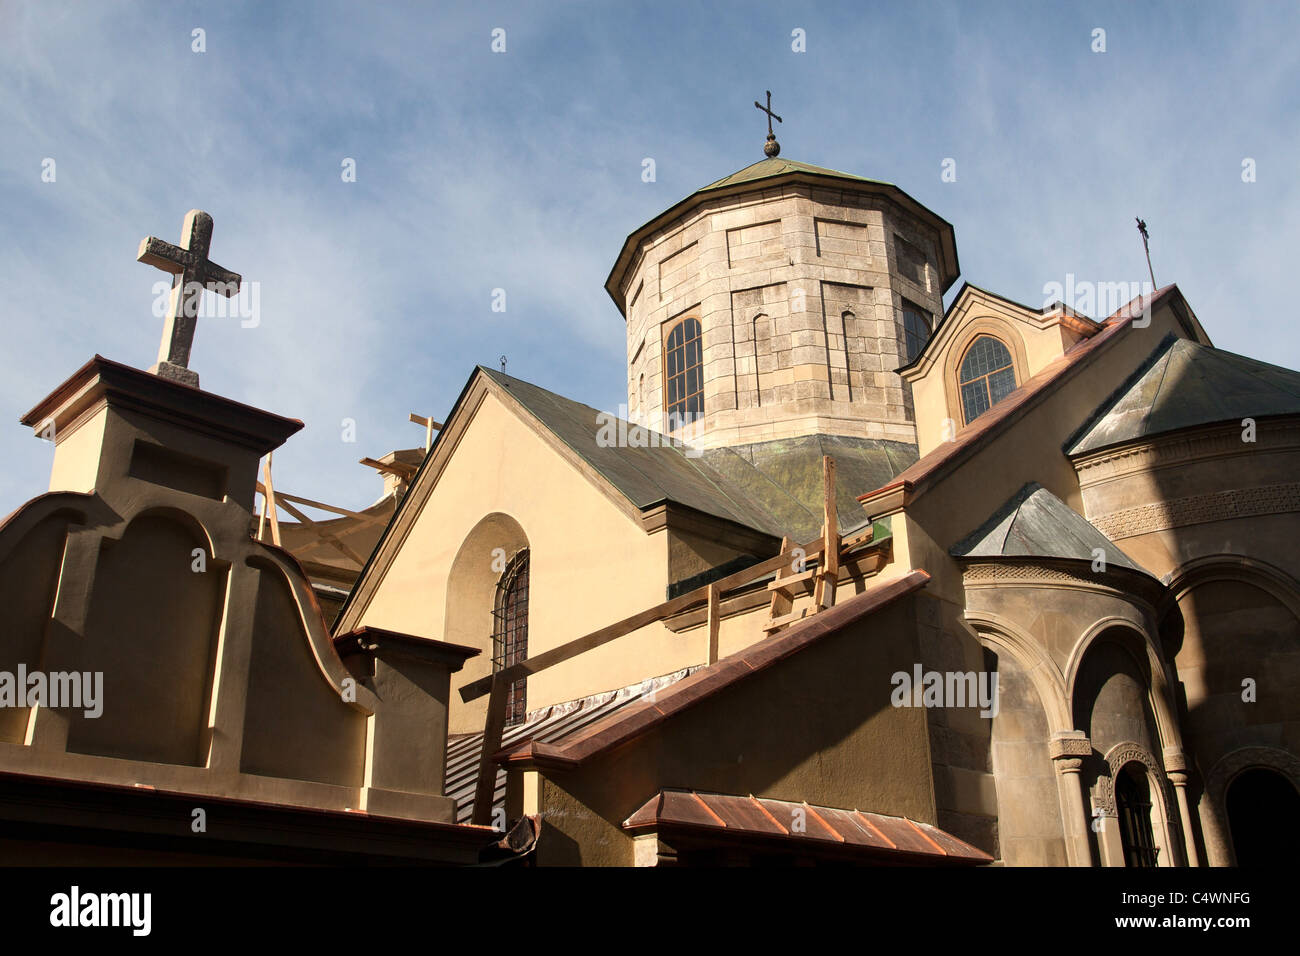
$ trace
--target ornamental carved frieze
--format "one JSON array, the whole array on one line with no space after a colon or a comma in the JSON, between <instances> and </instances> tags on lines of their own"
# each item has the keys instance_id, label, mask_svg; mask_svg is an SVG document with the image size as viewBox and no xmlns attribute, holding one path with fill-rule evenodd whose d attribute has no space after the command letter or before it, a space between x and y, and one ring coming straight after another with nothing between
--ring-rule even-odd
<instances>
[{"instance_id":1,"label":"ornamental carved frieze","mask_svg":"<svg viewBox=\"0 0 1300 956\"><path fill-rule=\"evenodd\" d=\"M996 587L1039 587L1084 588L1090 590L1101 590L1119 595L1131 602L1154 604L1162 599L1164 588L1157 580L1145 574L1111 566L1105 571L1092 572L1086 561L1062 561L1058 564L1049 565L1033 560L1021 563L1004 560L964 559L970 561L963 569L963 585L966 589Z\"/></svg>"},{"instance_id":2,"label":"ornamental carved frieze","mask_svg":"<svg viewBox=\"0 0 1300 956\"><path fill-rule=\"evenodd\" d=\"M1150 752L1136 742L1123 742L1112 747L1105 757L1107 773L1099 777L1091 789L1092 804L1107 815L1114 815L1116 811L1114 791L1114 780L1124 766L1132 761L1142 764L1159 784L1158 788L1166 820L1170 818L1170 811L1173 801L1171 786L1161 766Z\"/></svg>"},{"instance_id":3,"label":"ornamental carved frieze","mask_svg":"<svg viewBox=\"0 0 1300 956\"><path fill-rule=\"evenodd\" d=\"M1091 518L1091 523L1111 539L1116 540L1196 524L1228 519L1300 511L1300 481L1188 496L1126 509Z\"/></svg>"},{"instance_id":4,"label":"ornamental carved frieze","mask_svg":"<svg viewBox=\"0 0 1300 956\"><path fill-rule=\"evenodd\" d=\"M1102 582L1103 574L1092 575L1079 573L1068 570L1033 564L979 563L965 567L963 574L963 582L966 586L1003 582L1043 583L1067 585L1073 584L1095 586Z\"/></svg>"}]
</instances>

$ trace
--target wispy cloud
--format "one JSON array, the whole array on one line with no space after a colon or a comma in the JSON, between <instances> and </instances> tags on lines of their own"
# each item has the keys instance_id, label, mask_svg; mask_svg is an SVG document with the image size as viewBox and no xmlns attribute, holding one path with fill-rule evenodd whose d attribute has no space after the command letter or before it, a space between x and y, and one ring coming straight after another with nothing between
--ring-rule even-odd
<instances>
[{"instance_id":1,"label":"wispy cloud","mask_svg":"<svg viewBox=\"0 0 1300 956\"><path fill-rule=\"evenodd\" d=\"M444 416L474 365L509 357L509 371L592 404L616 408L626 388L624 325L601 285L625 235L687 193L758 158L765 127L750 102L773 89L785 155L895 182L955 224L966 278L1028 302L1068 272L1097 281L1142 279L1146 269L1132 216L1149 220L1158 280L1179 282L1218 345L1285 364L1300 365L1300 340L1279 308L1295 250L1298 60L1289 50L1300 12L1277 4L1060 7L1035 3L878 5L682 4L419 5L319 3L303 9L259 3L169 5L45 3L0 4L0 294L5 304L0 400L14 419L94 352L144 367L152 363L162 325L150 312L156 272L132 261L139 238L152 233L175 242L185 210L198 206L216 218L212 257L260 285L260 325L202 319L192 361L207 388L308 422L275 460L282 487L355 507L375 498L380 483L355 460L420 442L407 411ZM44 488L50 453L14 423L0 430L0 512ZM1241 183L1240 162L1255 157L1259 182ZM940 162L956 159L958 182L940 182ZM506 29L507 53L491 53L491 30ZM1107 53L1090 51L1091 30L1107 30ZM42 158L57 161L57 183L40 181ZM807 53L790 51L792 29L807 31ZM192 29L205 29L207 53L191 52ZM356 159L357 182L342 182L340 162ZM655 159L657 181L641 182L641 161ZM341 441L343 419L356 420L356 444ZM507 312L490 309L496 288L507 292Z\"/></svg>"}]
</instances>

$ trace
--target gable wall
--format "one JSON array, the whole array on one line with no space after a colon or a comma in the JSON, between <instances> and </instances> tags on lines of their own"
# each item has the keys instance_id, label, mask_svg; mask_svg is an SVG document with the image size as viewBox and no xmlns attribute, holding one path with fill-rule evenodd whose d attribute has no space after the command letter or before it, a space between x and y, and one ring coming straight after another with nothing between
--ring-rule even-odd
<instances>
[{"instance_id":1,"label":"gable wall","mask_svg":"<svg viewBox=\"0 0 1300 956\"><path fill-rule=\"evenodd\" d=\"M360 619L360 623L440 639L447 630L448 577L458 553L475 526L488 514L506 514L521 528L530 549L529 656L551 649L665 600L668 534L649 534L489 390L470 420L426 503ZM622 686L698 663L698 650L658 624L528 679L528 710ZM454 616L457 633L446 638L482 649L453 680L455 688L490 673L492 621L490 597ZM453 689L450 733L481 732L487 698L465 705ZM488 561L481 573L491 596L500 573ZM500 542L508 558L518 546L513 538Z\"/></svg>"},{"instance_id":2,"label":"gable wall","mask_svg":"<svg viewBox=\"0 0 1300 956\"><path fill-rule=\"evenodd\" d=\"M974 293L955 307L914 378L909 374L915 406L920 453L924 455L964 428L956 368L976 336L986 333L1000 339L1012 353L1018 384L1036 374L1079 339L1079 335L1058 324L1043 325L1040 314L1017 308L1004 301Z\"/></svg>"},{"instance_id":3,"label":"gable wall","mask_svg":"<svg viewBox=\"0 0 1300 956\"><path fill-rule=\"evenodd\" d=\"M1147 328L1126 328L1066 380L1048 386L1049 395L1040 396L1032 408L1016 412L1017 420L984 442L953 471L937 479L906 511L906 534L898 537L910 548L905 561L910 567L923 567L936 577L930 590L958 603L963 602L960 572L947 550L975 529L1028 481L1036 481L1079 513L1084 514L1077 473L1061 448L1067 438L1124 383L1167 333L1186 336L1169 306L1156 308Z\"/></svg>"}]
</instances>

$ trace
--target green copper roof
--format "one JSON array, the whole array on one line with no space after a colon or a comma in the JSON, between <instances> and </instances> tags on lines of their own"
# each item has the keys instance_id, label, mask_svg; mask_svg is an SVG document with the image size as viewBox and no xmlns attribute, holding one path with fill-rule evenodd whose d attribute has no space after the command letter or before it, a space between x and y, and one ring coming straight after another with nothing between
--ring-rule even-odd
<instances>
[{"instance_id":1,"label":"green copper roof","mask_svg":"<svg viewBox=\"0 0 1300 956\"><path fill-rule=\"evenodd\" d=\"M1106 565L1146 572L1132 561L1109 539L1057 497L1036 483L1031 482L1020 489L979 528L949 551L955 557L974 558L1031 557L1095 561L1097 548L1105 554Z\"/></svg>"},{"instance_id":2,"label":"green copper roof","mask_svg":"<svg viewBox=\"0 0 1300 956\"><path fill-rule=\"evenodd\" d=\"M696 192L704 192L782 175L788 173L799 172L890 186L894 184L878 180L870 179L792 160L777 158L766 158L702 188Z\"/></svg>"},{"instance_id":3,"label":"green copper roof","mask_svg":"<svg viewBox=\"0 0 1300 956\"><path fill-rule=\"evenodd\" d=\"M838 522L843 532L865 525L866 517L855 495L882 486L917 459L917 449L908 443L818 435L725 448L711 448L692 455L645 428L642 433L664 443L654 447L610 446L600 441L603 423L620 421L612 416L604 417L596 409L481 365L479 370L510 392L537 421L590 465L635 507L642 510L670 501L778 537L786 534L804 542L820 533L822 506L822 455L836 458Z\"/></svg>"},{"instance_id":4,"label":"green copper roof","mask_svg":"<svg viewBox=\"0 0 1300 956\"><path fill-rule=\"evenodd\" d=\"M1170 335L1163 340L1135 376L1116 395L1103 404L1081 431L1082 437L1067 450L1071 456L1117 444L1176 431L1188 427L1276 415L1300 414L1300 373Z\"/></svg>"}]
</instances>

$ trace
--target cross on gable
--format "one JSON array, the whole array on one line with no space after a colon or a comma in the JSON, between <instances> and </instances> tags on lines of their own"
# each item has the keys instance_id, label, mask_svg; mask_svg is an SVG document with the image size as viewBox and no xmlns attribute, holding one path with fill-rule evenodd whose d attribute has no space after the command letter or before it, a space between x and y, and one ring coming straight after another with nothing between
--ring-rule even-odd
<instances>
[{"instance_id":1,"label":"cross on gable","mask_svg":"<svg viewBox=\"0 0 1300 956\"><path fill-rule=\"evenodd\" d=\"M212 216L198 209L187 212L182 229L182 247L151 236L141 241L136 260L173 274L174 279L157 363L149 370L154 374L197 387L200 378L188 366L202 293L204 289L230 297L238 293L242 280L240 275L225 269L208 259L213 226Z\"/></svg>"}]
</instances>

